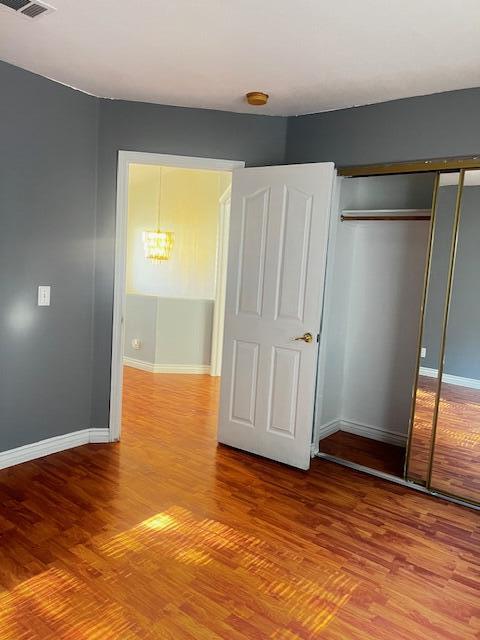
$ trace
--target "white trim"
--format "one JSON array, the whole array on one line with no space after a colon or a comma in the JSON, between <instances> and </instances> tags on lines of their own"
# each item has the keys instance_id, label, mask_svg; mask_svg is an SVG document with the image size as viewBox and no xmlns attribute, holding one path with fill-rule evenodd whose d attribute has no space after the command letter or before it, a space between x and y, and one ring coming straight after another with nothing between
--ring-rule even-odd
<instances>
[{"instance_id":1,"label":"white trim","mask_svg":"<svg viewBox=\"0 0 480 640\"><path fill-rule=\"evenodd\" d=\"M124 356L123 361L124 365L152 373L173 373L196 374L210 374L210 365L182 364L160 364L143 361Z\"/></svg>"},{"instance_id":2,"label":"white trim","mask_svg":"<svg viewBox=\"0 0 480 640\"><path fill-rule=\"evenodd\" d=\"M106 443L110 442L110 434L108 428L92 428L88 431L90 432L89 439L89 443L93 444L102 443Z\"/></svg>"},{"instance_id":3,"label":"white trim","mask_svg":"<svg viewBox=\"0 0 480 640\"><path fill-rule=\"evenodd\" d=\"M311 458L315 458L319 453L319 443L312 442L311 445L310 456Z\"/></svg>"},{"instance_id":4,"label":"white trim","mask_svg":"<svg viewBox=\"0 0 480 640\"><path fill-rule=\"evenodd\" d=\"M420 367L419 370L419 375L422 376L432 378L438 378L438 370L436 369L424 367Z\"/></svg>"},{"instance_id":5,"label":"white trim","mask_svg":"<svg viewBox=\"0 0 480 640\"><path fill-rule=\"evenodd\" d=\"M405 446L407 441L407 435L402 434L374 426L356 422L351 420L334 420L321 426L318 430L318 440L321 440L338 431L343 431L378 441L400 446Z\"/></svg>"},{"instance_id":6,"label":"white trim","mask_svg":"<svg viewBox=\"0 0 480 640\"><path fill-rule=\"evenodd\" d=\"M213 320L212 335L211 363L210 372L210 376L220 376L221 372L223 345L226 292L229 235L231 200L231 184L222 195L219 200L219 213L217 242L216 285Z\"/></svg>"},{"instance_id":7,"label":"white trim","mask_svg":"<svg viewBox=\"0 0 480 640\"><path fill-rule=\"evenodd\" d=\"M462 377L444 373L442 375L442 382L448 384L474 389L480 389L480 380L476 379ZM429 377L438 379L438 370L430 368L424 367L420 367L419 372L421 376Z\"/></svg>"},{"instance_id":8,"label":"white trim","mask_svg":"<svg viewBox=\"0 0 480 640\"><path fill-rule=\"evenodd\" d=\"M337 239L340 222L338 216L341 190L344 178L340 176L334 175L334 180L327 235L326 263L320 328L319 329L319 339L317 373L314 411L313 434L313 441L317 442L331 433L321 434L321 430L338 421L336 419L327 425L319 425L323 408L324 393L327 375L327 342L325 338L330 332L328 311L333 293L334 277L334 259L337 243Z\"/></svg>"},{"instance_id":9,"label":"white trim","mask_svg":"<svg viewBox=\"0 0 480 640\"><path fill-rule=\"evenodd\" d=\"M424 367L420 367L419 370L419 375L421 375L427 377L438 378L438 370L436 369Z\"/></svg>"},{"instance_id":10,"label":"white trim","mask_svg":"<svg viewBox=\"0 0 480 640\"><path fill-rule=\"evenodd\" d=\"M431 209L375 209L346 209L342 210L342 215L349 215L353 217L356 215L387 215L431 215Z\"/></svg>"},{"instance_id":11,"label":"white trim","mask_svg":"<svg viewBox=\"0 0 480 640\"><path fill-rule=\"evenodd\" d=\"M128 164L158 165L181 168L194 169L199 169L215 171L232 171L238 168L244 168L246 162L235 160L217 159L201 157L174 155L156 153L123 151L118 151L119 165L122 158Z\"/></svg>"},{"instance_id":12,"label":"white trim","mask_svg":"<svg viewBox=\"0 0 480 640\"><path fill-rule=\"evenodd\" d=\"M5 451L0 453L0 469L7 468L25 462L70 449L75 447L93 443L102 443L109 442L109 429L95 429L91 428L77 431L62 435L53 437Z\"/></svg>"},{"instance_id":13,"label":"white trim","mask_svg":"<svg viewBox=\"0 0 480 640\"><path fill-rule=\"evenodd\" d=\"M128 172L130 164L141 164L170 166L197 169L232 171L245 166L243 161L228 160L125 151L118 151L117 185L115 249L114 284L111 374L110 400L109 435L110 441L116 441L120 439L121 429L121 414L122 404L124 321L126 297L126 255L127 233L128 195Z\"/></svg>"},{"instance_id":14,"label":"white trim","mask_svg":"<svg viewBox=\"0 0 480 640\"><path fill-rule=\"evenodd\" d=\"M123 362L124 366L127 366L131 367L148 372L154 373L154 364L149 362L131 358L127 356L123 356Z\"/></svg>"},{"instance_id":15,"label":"white trim","mask_svg":"<svg viewBox=\"0 0 480 640\"><path fill-rule=\"evenodd\" d=\"M340 425L339 420L333 420L319 427L318 426L317 435L317 440L321 440L335 433L340 430Z\"/></svg>"},{"instance_id":16,"label":"white trim","mask_svg":"<svg viewBox=\"0 0 480 640\"><path fill-rule=\"evenodd\" d=\"M342 420L339 421L339 426L340 430L351 433L371 439L399 446L405 446L407 441L407 435L385 429L375 426L357 422L350 420Z\"/></svg>"},{"instance_id":17,"label":"white trim","mask_svg":"<svg viewBox=\"0 0 480 640\"><path fill-rule=\"evenodd\" d=\"M154 367L154 373L166 373L189 374L210 374L210 366L208 365L177 364L168 364L164 365L160 364L156 364Z\"/></svg>"}]
</instances>

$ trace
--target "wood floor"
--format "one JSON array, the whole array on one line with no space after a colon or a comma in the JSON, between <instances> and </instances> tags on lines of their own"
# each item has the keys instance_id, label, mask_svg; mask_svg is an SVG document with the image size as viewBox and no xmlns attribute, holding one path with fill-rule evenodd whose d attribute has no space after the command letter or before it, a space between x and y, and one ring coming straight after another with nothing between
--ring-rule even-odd
<instances>
[{"instance_id":1,"label":"wood floor","mask_svg":"<svg viewBox=\"0 0 480 640\"><path fill-rule=\"evenodd\" d=\"M374 440L354 434L341 431L337 432L328 436L320 441L320 451L327 454L392 475L403 478L404 474L405 448Z\"/></svg>"},{"instance_id":2,"label":"wood floor","mask_svg":"<svg viewBox=\"0 0 480 640\"><path fill-rule=\"evenodd\" d=\"M442 383L432 469L432 487L464 498L480 502L480 390Z\"/></svg>"},{"instance_id":3,"label":"wood floor","mask_svg":"<svg viewBox=\"0 0 480 640\"><path fill-rule=\"evenodd\" d=\"M160 375L127 369L122 443L115 445L89 445L0 472L0 639L111 640L149 639L200 640L293 640L299 638L330 640L471 640L480 638L480 513L316 459L307 474L215 444L217 382L207 376Z\"/></svg>"},{"instance_id":4,"label":"wood floor","mask_svg":"<svg viewBox=\"0 0 480 640\"><path fill-rule=\"evenodd\" d=\"M480 390L443 383L442 387L437 426L432 471L432 488L452 494L462 498L480 502ZM436 379L420 376L417 393L415 419L414 423L409 468L409 476L416 479L425 479L427 474L432 431L432 423L437 383Z\"/></svg>"},{"instance_id":5,"label":"wood floor","mask_svg":"<svg viewBox=\"0 0 480 640\"><path fill-rule=\"evenodd\" d=\"M419 376L416 393L415 406L415 412L411 437L410 451L408 463L408 477L411 479L425 483L428 473L432 433L432 429L438 380L424 376Z\"/></svg>"}]
</instances>

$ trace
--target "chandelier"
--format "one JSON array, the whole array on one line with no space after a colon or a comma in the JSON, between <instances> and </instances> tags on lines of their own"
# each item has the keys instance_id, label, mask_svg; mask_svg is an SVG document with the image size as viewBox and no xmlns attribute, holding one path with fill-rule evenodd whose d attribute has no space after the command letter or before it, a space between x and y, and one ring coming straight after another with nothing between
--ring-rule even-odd
<instances>
[{"instance_id":1,"label":"chandelier","mask_svg":"<svg viewBox=\"0 0 480 640\"><path fill-rule=\"evenodd\" d=\"M162 174L162 169L160 166L159 179L158 212L157 223L156 230L144 230L143 235L144 255L146 259L156 263L170 259L174 242L174 232L161 229L160 222L161 200Z\"/></svg>"}]
</instances>

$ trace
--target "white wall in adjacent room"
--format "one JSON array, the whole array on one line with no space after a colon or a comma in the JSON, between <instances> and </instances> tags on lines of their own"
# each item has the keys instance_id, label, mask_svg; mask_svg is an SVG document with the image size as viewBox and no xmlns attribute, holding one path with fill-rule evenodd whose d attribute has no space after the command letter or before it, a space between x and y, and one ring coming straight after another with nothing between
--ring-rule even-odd
<instances>
[{"instance_id":1,"label":"white wall in adjacent room","mask_svg":"<svg viewBox=\"0 0 480 640\"><path fill-rule=\"evenodd\" d=\"M227 172L185 169L145 165L131 165L129 175L127 262L127 295L124 354L128 358L156 365L210 365L210 359L215 288L219 199L231 183L231 173ZM168 261L153 263L144 258L143 231L157 229L160 202L160 228L175 233L172 255ZM131 342L135 339L140 341L140 349L133 349Z\"/></svg>"},{"instance_id":2,"label":"white wall in adjacent room","mask_svg":"<svg viewBox=\"0 0 480 640\"><path fill-rule=\"evenodd\" d=\"M231 174L227 172L185 169L145 165L131 165L129 173L127 272L127 293L177 298L213 299L215 291L215 273L218 215L218 200L230 183ZM176 234L171 258L165 262L153 263L145 259L142 235L145 230L153 230L157 227L160 202L160 227Z\"/></svg>"}]
</instances>

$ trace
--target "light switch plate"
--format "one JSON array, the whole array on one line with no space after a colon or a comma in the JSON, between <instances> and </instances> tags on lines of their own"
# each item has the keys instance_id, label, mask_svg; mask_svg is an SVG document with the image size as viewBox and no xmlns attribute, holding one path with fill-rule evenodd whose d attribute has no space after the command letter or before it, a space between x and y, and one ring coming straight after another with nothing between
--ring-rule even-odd
<instances>
[{"instance_id":1,"label":"light switch plate","mask_svg":"<svg viewBox=\"0 0 480 640\"><path fill-rule=\"evenodd\" d=\"M38 306L50 306L51 292L51 286L47 285L40 285L38 288Z\"/></svg>"}]
</instances>

